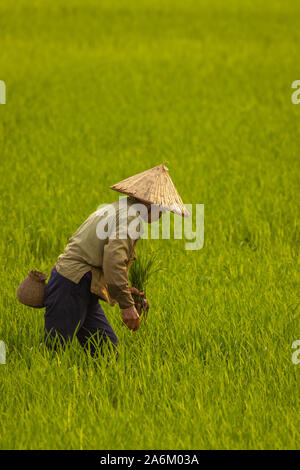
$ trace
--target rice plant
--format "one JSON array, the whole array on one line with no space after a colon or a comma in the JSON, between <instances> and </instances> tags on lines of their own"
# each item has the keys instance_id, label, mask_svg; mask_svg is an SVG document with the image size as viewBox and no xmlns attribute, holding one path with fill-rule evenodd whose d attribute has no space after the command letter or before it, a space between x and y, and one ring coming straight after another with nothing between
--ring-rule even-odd
<instances>
[{"instance_id":1,"label":"rice plant","mask_svg":"<svg viewBox=\"0 0 300 470\"><path fill-rule=\"evenodd\" d=\"M147 252L145 248L138 251L137 259L133 263L130 268L129 273L129 279L132 286L136 287L139 291L143 291L146 295L146 288L148 284L150 279L157 273L163 269L161 259L160 261L158 252L152 251Z\"/></svg>"},{"instance_id":2,"label":"rice plant","mask_svg":"<svg viewBox=\"0 0 300 470\"><path fill-rule=\"evenodd\" d=\"M129 272L129 278L131 285L139 290L139 291L144 293L141 297L133 293L133 297L137 309L140 314L144 314L146 318L147 317L149 306L148 300L146 298L146 289L148 285L150 279L156 274L163 269L161 260L160 260L158 252L152 251L147 252L145 248L141 248L138 252L137 258L131 266Z\"/></svg>"}]
</instances>

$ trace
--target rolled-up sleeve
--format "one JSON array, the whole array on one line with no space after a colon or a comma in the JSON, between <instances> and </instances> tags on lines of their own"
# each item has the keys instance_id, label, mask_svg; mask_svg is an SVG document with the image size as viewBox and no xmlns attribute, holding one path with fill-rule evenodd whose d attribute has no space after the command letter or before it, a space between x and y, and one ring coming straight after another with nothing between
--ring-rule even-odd
<instances>
[{"instance_id":1,"label":"rolled-up sleeve","mask_svg":"<svg viewBox=\"0 0 300 470\"><path fill-rule=\"evenodd\" d=\"M103 269L106 282L108 287L109 295L119 303L121 309L125 309L135 304L129 290L128 283L128 268L133 247L133 240L128 238L126 239L109 239L104 248Z\"/></svg>"}]
</instances>

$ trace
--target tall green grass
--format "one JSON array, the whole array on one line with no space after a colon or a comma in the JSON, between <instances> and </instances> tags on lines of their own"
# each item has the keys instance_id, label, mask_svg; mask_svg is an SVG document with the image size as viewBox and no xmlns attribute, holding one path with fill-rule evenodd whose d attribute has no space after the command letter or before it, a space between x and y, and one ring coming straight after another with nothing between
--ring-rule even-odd
<instances>
[{"instance_id":1,"label":"tall green grass","mask_svg":"<svg viewBox=\"0 0 300 470\"><path fill-rule=\"evenodd\" d=\"M0 365L0 447L4 449L94 449L299 448L300 368L291 362L292 342L300 337L299 318L299 130L300 106L291 105L291 83L299 77L299 5L291 1L185 0L109 0L32 1L19 0L0 3L0 79L6 81L7 105L0 105L0 290L0 337L7 345L7 365ZM163 162L167 165L184 202L205 204L205 245L201 251L186 251L184 240L144 240L146 250L160 250L164 269L151 278L146 292L152 308L148 321L134 334L122 326L119 308L102 305L120 340L119 360L109 354L95 361L85 355L75 341L65 353L50 353L43 345L43 311L24 307L16 300L16 287L31 268L49 272L73 232L98 205L118 198L108 187L119 180Z\"/></svg>"}]
</instances>

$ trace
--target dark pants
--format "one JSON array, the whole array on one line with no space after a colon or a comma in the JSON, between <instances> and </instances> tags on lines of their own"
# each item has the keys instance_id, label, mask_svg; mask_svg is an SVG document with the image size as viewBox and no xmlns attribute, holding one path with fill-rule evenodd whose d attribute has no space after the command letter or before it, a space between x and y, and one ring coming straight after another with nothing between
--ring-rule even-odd
<instances>
[{"instance_id":1,"label":"dark pants","mask_svg":"<svg viewBox=\"0 0 300 470\"><path fill-rule=\"evenodd\" d=\"M91 280L85 276L77 284L62 276L53 268L49 281L46 286L45 301L46 310L45 315L45 339L48 346L53 345L53 339L58 340L62 343L72 339L76 335L81 345L89 348L92 355L109 339L113 346L117 346L118 340L101 307L98 301L99 297L90 292L90 288Z\"/></svg>"}]
</instances>

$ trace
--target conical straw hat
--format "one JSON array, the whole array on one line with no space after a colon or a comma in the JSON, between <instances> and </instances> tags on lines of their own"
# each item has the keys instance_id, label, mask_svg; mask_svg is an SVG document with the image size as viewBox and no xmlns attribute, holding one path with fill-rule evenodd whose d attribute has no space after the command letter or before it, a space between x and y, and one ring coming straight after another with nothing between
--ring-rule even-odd
<instances>
[{"instance_id":1,"label":"conical straw hat","mask_svg":"<svg viewBox=\"0 0 300 470\"><path fill-rule=\"evenodd\" d=\"M155 204L161 206L162 208L186 217L190 215L186 209L180 196L168 172L168 168L162 164L153 168L123 180L109 188L128 195L150 204Z\"/></svg>"}]
</instances>

